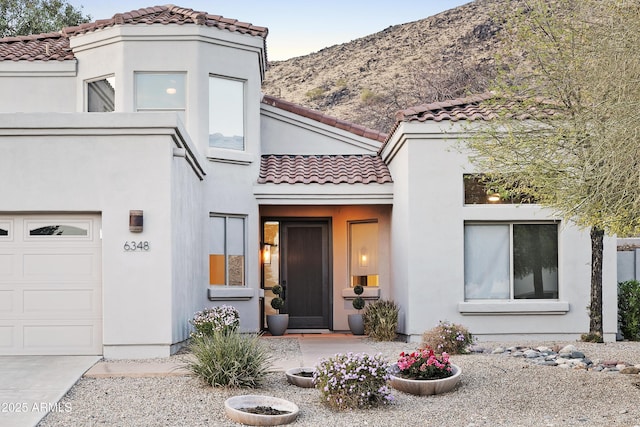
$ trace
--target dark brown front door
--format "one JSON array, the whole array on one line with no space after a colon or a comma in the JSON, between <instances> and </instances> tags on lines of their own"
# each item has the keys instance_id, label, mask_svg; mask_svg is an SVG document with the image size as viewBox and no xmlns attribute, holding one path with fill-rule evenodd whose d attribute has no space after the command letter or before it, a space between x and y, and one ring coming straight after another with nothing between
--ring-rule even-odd
<instances>
[{"instance_id":1,"label":"dark brown front door","mask_svg":"<svg viewBox=\"0 0 640 427\"><path fill-rule=\"evenodd\" d=\"M331 322L329 258L329 221L281 221L282 241L282 283L285 289L285 306L281 312L289 314L289 329L327 329L332 327Z\"/></svg>"}]
</instances>

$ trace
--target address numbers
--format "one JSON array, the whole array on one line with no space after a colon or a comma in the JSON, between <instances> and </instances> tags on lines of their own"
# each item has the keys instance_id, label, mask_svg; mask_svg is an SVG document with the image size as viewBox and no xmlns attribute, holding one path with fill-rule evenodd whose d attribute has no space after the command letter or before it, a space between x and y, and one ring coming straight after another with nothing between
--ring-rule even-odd
<instances>
[{"instance_id":1,"label":"address numbers","mask_svg":"<svg viewBox=\"0 0 640 427\"><path fill-rule=\"evenodd\" d=\"M142 252L149 251L150 249L150 243L147 241L126 241L123 247L125 252Z\"/></svg>"}]
</instances>

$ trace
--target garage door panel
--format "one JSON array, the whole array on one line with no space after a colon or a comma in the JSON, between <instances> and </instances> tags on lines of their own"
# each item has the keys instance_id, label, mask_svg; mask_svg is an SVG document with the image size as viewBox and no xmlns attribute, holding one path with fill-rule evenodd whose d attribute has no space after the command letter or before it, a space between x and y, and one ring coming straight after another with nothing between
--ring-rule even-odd
<instances>
[{"instance_id":1,"label":"garage door panel","mask_svg":"<svg viewBox=\"0 0 640 427\"><path fill-rule=\"evenodd\" d=\"M4 253L0 252L0 284L4 280L8 279L15 276L17 268L20 264L17 264L18 257L12 253Z\"/></svg>"},{"instance_id":2,"label":"garage door panel","mask_svg":"<svg viewBox=\"0 0 640 427\"><path fill-rule=\"evenodd\" d=\"M47 314L53 312L61 312L73 316L90 314L96 310L95 301L94 290L69 290L25 290L23 296L25 313L42 313Z\"/></svg>"},{"instance_id":3,"label":"garage door panel","mask_svg":"<svg viewBox=\"0 0 640 427\"><path fill-rule=\"evenodd\" d=\"M28 280L36 278L46 278L50 280L54 280L63 278L67 281L79 281L96 278L96 263L95 256L90 253L76 253L65 251L60 253L28 253L24 254L24 278Z\"/></svg>"},{"instance_id":4,"label":"garage door panel","mask_svg":"<svg viewBox=\"0 0 640 427\"><path fill-rule=\"evenodd\" d=\"M7 351L10 349L15 348L15 331L16 327L12 325L0 325L0 351Z\"/></svg>"},{"instance_id":5,"label":"garage door panel","mask_svg":"<svg viewBox=\"0 0 640 427\"><path fill-rule=\"evenodd\" d=\"M0 313L8 313L14 311L15 303L15 291L11 290L0 290Z\"/></svg>"},{"instance_id":6,"label":"garage door panel","mask_svg":"<svg viewBox=\"0 0 640 427\"><path fill-rule=\"evenodd\" d=\"M35 351L50 350L56 351L71 347L76 348L90 348L94 346L95 342L95 333L93 324L74 324L70 325L60 324L52 324L50 325L26 325L23 327L24 345L24 349L30 349Z\"/></svg>"}]
</instances>

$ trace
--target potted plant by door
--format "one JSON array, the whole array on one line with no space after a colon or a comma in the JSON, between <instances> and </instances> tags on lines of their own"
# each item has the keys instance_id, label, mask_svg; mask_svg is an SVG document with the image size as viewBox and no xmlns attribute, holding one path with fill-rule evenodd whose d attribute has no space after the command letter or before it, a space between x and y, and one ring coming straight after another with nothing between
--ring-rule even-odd
<instances>
[{"instance_id":1,"label":"potted plant by door","mask_svg":"<svg viewBox=\"0 0 640 427\"><path fill-rule=\"evenodd\" d=\"M283 307L284 303L283 287L280 285L276 285L272 287L272 291L275 296L271 301L271 307L276 310L279 314L267 314L267 327L272 336L279 336L284 334L288 326L289 315L279 313L279 310Z\"/></svg>"},{"instance_id":2,"label":"potted plant by door","mask_svg":"<svg viewBox=\"0 0 640 427\"><path fill-rule=\"evenodd\" d=\"M353 335L364 335L364 328L363 317L359 310L364 308L365 304L365 300L360 296L364 291L363 285L357 285L352 289L356 295L352 302L353 307L359 312L355 314L348 314L348 321L349 327Z\"/></svg>"}]
</instances>

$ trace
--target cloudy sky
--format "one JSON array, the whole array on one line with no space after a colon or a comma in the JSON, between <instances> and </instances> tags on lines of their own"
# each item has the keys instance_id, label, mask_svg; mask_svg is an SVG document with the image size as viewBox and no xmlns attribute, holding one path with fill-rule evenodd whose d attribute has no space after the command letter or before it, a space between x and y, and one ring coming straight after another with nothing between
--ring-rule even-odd
<instances>
[{"instance_id":1,"label":"cloudy sky","mask_svg":"<svg viewBox=\"0 0 640 427\"><path fill-rule=\"evenodd\" d=\"M269 28L269 34L267 38L269 60L282 60L311 53L330 46L347 42L382 30L390 26L422 19L469 2L468 0L336 0L178 0L66 0L76 7L82 6L83 14L91 16L92 20L111 18L114 14L141 8L172 3L179 6L231 18Z\"/></svg>"}]
</instances>

